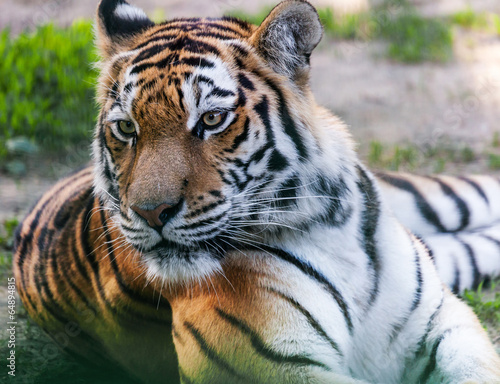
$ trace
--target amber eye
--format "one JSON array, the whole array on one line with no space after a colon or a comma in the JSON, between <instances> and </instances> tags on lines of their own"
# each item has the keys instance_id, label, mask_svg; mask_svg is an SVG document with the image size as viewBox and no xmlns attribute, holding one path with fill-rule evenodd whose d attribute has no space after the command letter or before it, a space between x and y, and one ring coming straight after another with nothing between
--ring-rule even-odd
<instances>
[{"instance_id":1,"label":"amber eye","mask_svg":"<svg viewBox=\"0 0 500 384\"><path fill-rule=\"evenodd\" d=\"M225 120L227 113L225 112L207 112L202 116L202 120L203 124L209 128L211 128L215 127L219 125Z\"/></svg>"},{"instance_id":2,"label":"amber eye","mask_svg":"<svg viewBox=\"0 0 500 384\"><path fill-rule=\"evenodd\" d=\"M133 122L131 121L129 121L121 120L117 122L118 127L121 132L125 134L131 134L135 133L135 126Z\"/></svg>"}]
</instances>

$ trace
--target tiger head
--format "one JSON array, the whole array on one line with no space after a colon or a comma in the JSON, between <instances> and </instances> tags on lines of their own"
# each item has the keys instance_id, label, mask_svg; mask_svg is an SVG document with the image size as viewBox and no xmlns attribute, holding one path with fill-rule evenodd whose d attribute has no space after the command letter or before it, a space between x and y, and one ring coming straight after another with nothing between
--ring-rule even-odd
<instances>
[{"instance_id":1,"label":"tiger head","mask_svg":"<svg viewBox=\"0 0 500 384\"><path fill-rule=\"evenodd\" d=\"M332 225L349 215L349 209L341 204L346 182L337 176L335 182L323 176L325 172L334 175L343 157L350 156L352 146L341 124L316 106L308 85L310 54L322 37L322 27L315 9L303 0L288 0L275 7L259 27L234 18L185 18L155 24L139 9L121 0L102 0L97 11L97 39L102 59L98 95L101 106L93 146L95 166L95 190L129 243L139 251L152 276L177 281L199 278L218 270L227 249L257 246L264 236L279 236L282 231L298 229L312 223L325 222ZM327 135L316 128L322 118L339 127ZM308 197L320 194L339 198L312 199Z\"/></svg>"}]
</instances>

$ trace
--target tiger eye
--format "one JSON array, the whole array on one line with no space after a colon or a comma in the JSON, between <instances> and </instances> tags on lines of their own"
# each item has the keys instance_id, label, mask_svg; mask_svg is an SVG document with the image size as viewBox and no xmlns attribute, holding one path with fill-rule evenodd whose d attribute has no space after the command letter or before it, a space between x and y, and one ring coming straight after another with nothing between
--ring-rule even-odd
<instances>
[{"instance_id":1,"label":"tiger eye","mask_svg":"<svg viewBox=\"0 0 500 384\"><path fill-rule=\"evenodd\" d=\"M204 124L208 127L213 127L219 125L225 119L226 113L224 112L208 112L203 115L202 120Z\"/></svg>"},{"instance_id":2,"label":"tiger eye","mask_svg":"<svg viewBox=\"0 0 500 384\"><path fill-rule=\"evenodd\" d=\"M120 120L117 124L120 131L125 134L131 134L135 133L135 126L133 122L131 121Z\"/></svg>"}]
</instances>

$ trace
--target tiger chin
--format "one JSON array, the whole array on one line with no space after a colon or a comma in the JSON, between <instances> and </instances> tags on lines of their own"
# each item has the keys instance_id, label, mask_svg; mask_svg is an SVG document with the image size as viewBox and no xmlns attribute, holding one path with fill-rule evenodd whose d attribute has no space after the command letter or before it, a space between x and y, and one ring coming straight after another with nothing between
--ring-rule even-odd
<instances>
[{"instance_id":1,"label":"tiger chin","mask_svg":"<svg viewBox=\"0 0 500 384\"><path fill-rule=\"evenodd\" d=\"M422 195L394 177L380 177L392 185L380 184L356 157L353 142L343 122L316 104L308 85L310 57L323 32L316 10L306 1L287 0L275 7L259 27L234 18L186 18L155 24L139 9L121 0L102 0L97 10L97 41L102 58L97 97L101 106L93 144L94 165L63 180L42 198L18 229L14 266L19 292L30 315L52 336L59 334L68 322L77 322L81 336L70 338L65 347L76 353L104 357L146 382L219 383L500 383L500 360L474 314L440 280L428 248L395 218L383 196L415 196L415 207L422 207ZM498 182L456 180L456 185L467 192L482 192L494 217L486 224L496 231ZM439 205L448 197L447 207L462 200L444 180L436 179L441 191L430 205ZM474 272L485 278L500 273L500 262L478 263L470 257ZM421 221L435 219L428 208L414 211ZM461 205L442 220L447 225L457 212L465 212ZM461 275L468 285L470 270L463 268ZM473 221L461 220L461 229L468 230ZM85 312L94 315L82 321ZM439 248L434 256L439 264Z\"/></svg>"}]
</instances>

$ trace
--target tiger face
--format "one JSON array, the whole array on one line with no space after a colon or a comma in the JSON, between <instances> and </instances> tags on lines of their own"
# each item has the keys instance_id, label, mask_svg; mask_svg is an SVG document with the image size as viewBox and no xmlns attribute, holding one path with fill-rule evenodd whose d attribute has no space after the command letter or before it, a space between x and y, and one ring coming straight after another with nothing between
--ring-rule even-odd
<instances>
[{"instance_id":1,"label":"tiger face","mask_svg":"<svg viewBox=\"0 0 500 384\"><path fill-rule=\"evenodd\" d=\"M226 251L242 245L256 245L260 237L325 217L345 214L340 207L311 200L300 202L302 172L306 172L308 162L321 151L317 138L309 127L314 104L307 85L309 55L321 38L322 28L315 9L304 1L288 1L277 6L259 28L234 18L208 19L179 19L156 25L140 10L122 1L103 0L98 8L98 40L103 59L99 90L101 109L93 146L95 165L95 189L119 226L127 242L140 252L151 276L177 281L195 279L218 270ZM334 186L318 183L324 194Z\"/></svg>"}]
</instances>

